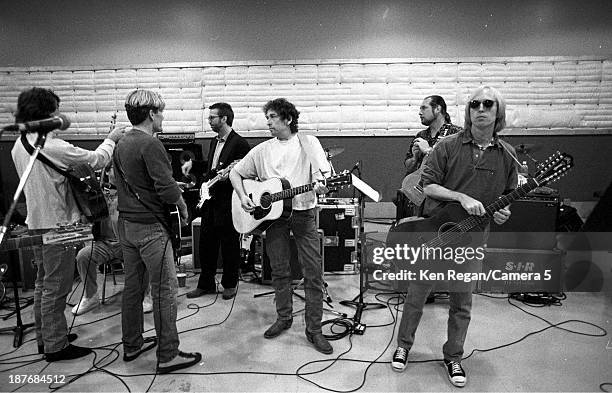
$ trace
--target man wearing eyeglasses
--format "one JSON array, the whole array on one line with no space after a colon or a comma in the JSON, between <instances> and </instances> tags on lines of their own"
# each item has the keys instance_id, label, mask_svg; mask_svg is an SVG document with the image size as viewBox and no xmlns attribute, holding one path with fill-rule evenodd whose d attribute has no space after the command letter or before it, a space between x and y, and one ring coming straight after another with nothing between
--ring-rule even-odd
<instances>
[{"instance_id":1,"label":"man wearing eyeglasses","mask_svg":"<svg viewBox=\"0 0 612 393\"><path fill-rule=\"evenodd\" d=\"M428 127L424 130L420 131L412 142L410 150L407 152L404 163L407 170L406 175L410 175L420 169L426 157L432 150L434 145L439 139L456 133L462 130L462 128L452 124L449 114L447 112L447 106L445 101L441 96L435 95L431 95L424 99L419 109L419 116L422 124ZM409 193L404 192L405 198L401 198L398 193L398 204L403 200L408 200L407 204L398 205L403 212L398 214L398 218L410 216L415 216L419 214L419 206L414 201L410 200ZM414 181L421 182L418 177L411 181L415 176L404 179L403 187L415 187Z\"/></svg>"},{"instance_id":2,"label":"man wearing eyeglasses","mask_svg":"<svg viewBox=\"0 0 612 393\"><path fill-rule=\"evenodd\" d=\"M217 293L215 278L217 266L217 262L220 246L223 260L223 274L221 282L223 289L222 298L226 300L232 299L235 295L239 277L240 255L239 235L233 226L231 212L231 201L233 188L227 177L229 173L207 191L211 198L204 202L201 208L202 221L199 242L201 272L197 288L187 293L187 298L194 298L209 294ZM221 102L211 105L208 120L210 127L218 135L211 140L206 169L201 161L188 161L183 165L182 170L185 175L193 170L206 173L204 179L205 183L216 176L218 172L234 162L244 157L250 149L249 143L232 129L234 114L232 108L229 104Z\"/></svg>"},{"instance_id":3,"label":"man wearing eyeglasses","mask_svg":"<svg viewBox=\"0 0 612 393\"><path fill-rule=\"evenodd\" d=\"M435 216L450 202L458 203L470 215L481 216L485 214L485 207L491 204L500 196L515 189L517 184L517 170L511 155L515 155L513 147L498 138L498 133L505 128L505 101L497 90L491 87L485 86L477 89L472 95L466 105L464 130L441 140L435 145L426 162L422 177L425 196L423 212L425 216ZM463 387L466 383L466 375L461 363L463 347L471 317L472 293L465 288L449 293L450 308L448 322L448 337L443 347L444 363L449 380L454 386ZM414 281L409 283L398 335L398 347L393 355L392 368L397 371L402 371L406 365L408 354L412 346L426 299L432 288L434 283ZM501 225L510 218L510 210L506 207L494 213L492 218L496 224Z\"/></svg>"}]
</instances>

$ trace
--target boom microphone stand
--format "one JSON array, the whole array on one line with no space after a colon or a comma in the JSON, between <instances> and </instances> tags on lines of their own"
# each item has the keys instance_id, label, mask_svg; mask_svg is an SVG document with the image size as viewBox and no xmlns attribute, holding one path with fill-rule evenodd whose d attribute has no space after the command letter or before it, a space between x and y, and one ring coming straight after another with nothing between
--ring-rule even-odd
<instances>
[{"instance_id":1,"label":"boom microphone stand","mask_svg":"<svg viewBox=\"0 0 612 393\"><path fill-rule=\"evenodd\" d=\"M30 157L27 167L22 175L16 191L15 191L11 205L0 228L0 247L4 239L12 216L15 210L19 198L22 193L40 151L44 145L48 131L39 131L37 140L34 145L34 151ZM21 317L21 310L17 286L14 272L12 282L14 295L16 318L17 320L15 328L8 328L0 329L0 333L10 331L14 332L14 336L13 347L17 348L23 344L23 336L26 330L34 325L34 323L23 324ZM24 136L26 131L22 131Z\"/></svg>"},{"instance_id":2,"label":"boom microphone stand","mask_svg":"<svg viewBox=\"0 0 612 393\"><path fill-rule=\"evenodd\" d=\"M385 305L378 303L365 303L363 299L363 293L367 290L364 288L363 275L368 273L364 269L364 262L365 256L363 252L363 243L366 241L363 235L364 231L363 216L365 209L365 195L363 189L360 185L355 184L355 178L352 186L359 191L359 221L360 239L358 243L359 277L359 294L350 301L344 300L339 303L346 306L354 306L356 309L355 314L352 319L353 323L352 332L358 335L363 335L367 326L361 323L362 312L369 308L374 309L385 308ZM350 172L357 170L358 178L361 178L361 161L358 161ZM369 193L369 197L378 202L379 197Z\"/></svg>"}]
</instances>

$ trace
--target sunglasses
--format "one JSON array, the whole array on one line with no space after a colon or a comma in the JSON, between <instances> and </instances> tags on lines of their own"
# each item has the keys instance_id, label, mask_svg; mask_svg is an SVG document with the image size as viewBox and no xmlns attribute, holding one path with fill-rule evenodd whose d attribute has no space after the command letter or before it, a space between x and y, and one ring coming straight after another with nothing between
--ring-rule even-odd
<instances>
[{"instance_id":1,"label":"sunglasses","mask_svg":"<svg viewBox=\"0 0 612 393\"><path fill-rule=\"evenodd\" d=\"M480 100L474 100L470 101L469 106L473 109L478 109L482 103L484 107L484 108L489 109L495 104L495 101L486 99L488 100L478 101Z\"/></svg>"}]
</instances>

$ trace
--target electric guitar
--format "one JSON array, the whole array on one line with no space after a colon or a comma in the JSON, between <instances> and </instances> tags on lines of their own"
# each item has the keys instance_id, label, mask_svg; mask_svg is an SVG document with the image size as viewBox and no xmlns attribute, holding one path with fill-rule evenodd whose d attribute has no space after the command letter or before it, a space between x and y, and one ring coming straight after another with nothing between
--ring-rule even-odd
<instances>
[{"instance_id":1,"label":"electric guitar","mask_svg":"<svg viewBox=\"0 0 612 393\"><path fill-rule=\"evenodd\" d=\"M58 228L40 235L26 236L21 236L7 239L0 248L0 251L7 251L31 247L39 245L60 244L65 245L93 240L92 227L91 225L76 224L78 225L71 225Z\"/></svg>"},{"instance_id":2,"label":"electric guitar","mask_svg":"<svg viewBox=\"0 0 612 393\"><path fill-rule=\"evenodd\" d=\"M313 190L315 183L308 184L292 188L286 179L278 178L272 178L262 182L246 179L243 182L246 193L257 206L253 212L246 212L242 207L238 194L234 191L232 197L232 217L234 226L237 232L244 234L257 230L263 231L275 220L281 217L288 217L291 215L292 207L291 199L295 196ZM326 184L327 188L340 188L351 183L351 175L347 170L337 175L326 179Z\"/></svg>"},{"instance_id":3,"label":"electric guitar","mask_svg":"<svg viewBox=\"0 0 612 393\"><path fill-rule=\"evenodd\" d=\"M469 215L459 203L449 203L433 216L422 220L405 222L396 226L391 229L387 238L387 246L392 246L398 244L405 244L415 247L441 248L448 245L464 244L470 236L465 236L468 232L481 231L494 213L519 198L526 196L528 192L538 187L549 184L557 180L573 167L573 158L567 154L557 152L538 166L538 171L534 178L528 179L526 183L506 195L500 197L485 208L486 212L483 216Z\"/></svg>"},{"instance_id":4,"label":"electric guitar","mask_svg":"<svg viewBox=\"0 0 612 393\"><path fill-rule=\"evenodd\" d=\"M210 192L210 188L219 181L225 179L229 174L231 170L240 160L236 160L228 165L227 167L222 169L218 171L216 176L201 185L200 192L200 199L197 205L197 208L201 208L206 201L211 198Z\"/></svg>"}]
</instances>

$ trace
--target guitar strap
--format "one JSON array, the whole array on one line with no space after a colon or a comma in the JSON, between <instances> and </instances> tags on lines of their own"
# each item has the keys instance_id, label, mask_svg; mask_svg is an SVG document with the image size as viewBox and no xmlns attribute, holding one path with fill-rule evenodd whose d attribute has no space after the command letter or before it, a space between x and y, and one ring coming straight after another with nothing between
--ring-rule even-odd
<instances>
[{"instance_id":1,"label":"guitar strap","mask_svg":"<svg viewBox=\"0 0 612 393\"><path fill-rule=\"evenodd\" d=\"M164 218L161 217L153 211L153 209L149 206L141 199L139 195L127 180L127 179L123 170L120 158L118 153L115 148L115 153L118 171L126 186L129 191L156 219L169 234L173 233L169 225Z\"/></svg>"},{"instance_id":2,"label":"guitar strap","mask_svg":"<svg viewBox=\"0 0 612 393\"><path fill-rule=\"evenodd\" d=\"M320 166L315 158L315 155L312 146L307 139L305 135L303 135L298 132L297 135L299 141L310 163L310 169L311 167L310 173L311 181L312 179L312 174L318 172L319 172L325 177L323 172Z\"/></svg>"},{"instance_id":3,"label":"guitar strap","mask_svg":"<svg viewBox=\"0 0 612 393\"><path fill-rule=\"evenodd\" d=\"M39 160L60 174L66 177L68 176L68 173L58 167L45 156L39 152L37 159ZM31 155L34 153L34 148L29 142L24 133L21 136L21 141L26 151Z\"/></svg>"}]
</instances>

